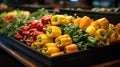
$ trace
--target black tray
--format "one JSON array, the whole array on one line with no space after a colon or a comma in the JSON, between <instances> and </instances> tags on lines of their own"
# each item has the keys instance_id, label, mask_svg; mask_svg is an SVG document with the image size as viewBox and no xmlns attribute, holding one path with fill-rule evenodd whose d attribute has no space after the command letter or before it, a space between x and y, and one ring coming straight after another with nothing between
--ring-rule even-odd
<instances>
[{"instance_id":1,"label":"black tray","mask_svg":"<svg viewBox=\"0 0 120 67\"><path fill-rule=\"evenodd\" d=\"M9 67L7 66L12 67L25 67L25 65L21 63L21 62L17 60L12 56L8 53L2 48L1 47L2 44L0 42L0 61L3 61L1 62L0 62L0 66L3 67Z\"/></svg>"},{"instance_id":2,"label":"black tray","mask_svg":"<svg viewBox=\"0 0 120 67\"><path fill-rule=\"evenodd\" d=\"M60 14L65 14L72 15L76 14L81 17L85 16L85 15L90 17L92 19L96 20L100 18L105 17L109 20L109 22L115 25L120 22L120 12L97 12L89 10L72 10L64 9L60 9L60 13L59 11Z\"/></svg>"},{"instance_id":3,"label":"black tray","mask_svg":"<svg viewBox=\"0 0 120 67\"><path fill-rule=\"evenodd\" d=\"M111 45L109 46L96 48L83 51L76 52L74 53L66 54L59 56L54 57L50 57L41 53L42 52L39 52L33 49L18 41L12 38L2 35L0 35L0 42L6 46L14 50L25 57L26 58L28 59L37 65L39 66L37 67L67 67L65 66L69 67L67 66L72 67L80 67L80 66L84 67L89 66L103 62L109 61L110 60L119 59L120 57L120 46L119 44Z\"/></svg>"}]
</instances>

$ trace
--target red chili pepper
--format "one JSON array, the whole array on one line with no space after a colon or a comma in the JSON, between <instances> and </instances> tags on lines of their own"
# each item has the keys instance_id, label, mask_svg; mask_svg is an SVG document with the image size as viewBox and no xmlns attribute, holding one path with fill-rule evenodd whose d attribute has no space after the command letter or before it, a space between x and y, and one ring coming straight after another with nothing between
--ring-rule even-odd
<instances>
[{"instance_id":1,"label":"red chili pepper","mask_svg":"<svg viewBox=\"0 0 120 67\"><path fill-rule=\"evenodd\" d=\"M25 40L26 42L27 47L28 46L32 46L30 45L35 41L33 37L30 37Z\"/></svg>"},{"instance_id":2,"label":"red chili pepper","mask_svg":"<svg viewBox=\"0 0 120 67\"><path fill-rule=\"evenodd\" d=\"M41 19L41 20L43 24L44 25L49 23L52 16L53 15L45 15L47 16L43 16Z\"/></svg>"},{"instance_id":3,"label":"red chili pepper","mask_svg":"<svg viewBox=\"0 0 120 67\"><path fill-rule=\"evenodd\" d=\"M46 27L47 29L50 25L51 24L47 24L43 26L43 31L42 32L46 33Z\"/></svg>"},{"instance_id":4,"label":"red chili pepper","mask_svg":"<svg viewBox=\"0 0 120 67\"><path fill-rule=\"evenodd\" d=\"M16 34L14 34L14 38L18 40L22 39L24 37L18 33Z\"/></svg>"},{"instance_id":5,"label":"red chili pepper","mask_svg":"<svg viewBox=\"0 0 120 67\"><path fill-rule=\"evenodd\" d=\"M36 28L33 28L28 31L31 33L35 31L37 31L37 29Z\"/></svg>"},{"instance_id":6,"label":"red chili pepper","mask_svg":"<svg viewBox=\"0 0 120 67\"><path fill-rule=\"evenodd\" d=\"M2 16L2 18L6 18L6 16Z\"/></svg>"},{"instance_id":7,"label":"red chili pepper","mask_svg":"<svg viewBox=\"0 0 120 67\"><path fill-rule=\"evenodd\" d=\"M7 26L9 24L9 20L5 20L4 22Z\"/></svg>"},{"instance_id":8,"label":"red chili pepper","mask_svg":"<svg viewBox=\"0 0 120 67\"><path fill-rule=\"evenodd\" d=\"M35 31L38 31L36 30L38 29L34 28L29 30L30 34L31 37L33 35Z\"/></svg>"},{"instance_id":9,"label":"red chili pepper","mask_svg":"<svg viewBox=\"0 0 120 67\"><path fill-rule=\"evenodd\" d=\"M38 20L32 20L28 22L27 21L27 26L29 26L29 28L36 28L36 25L39 23Z\"/></svg>"},{"instance_id":10,"label":"red chili pepper","mask_svg":"<svg viewBox=\"0 0 120 67\"><path fill-rule=\"evenodd\" d=\"M11 16L8 15L7 18L9 21L11 18Z\"/></svg>"},{"instance_id":11,"label":"red chili pepper","mask_svg":"<svg viewBox=\"0 0 120 67\"><path fill-rule=\"evenodd\" d=\"M24 31L28 31L29 29L29 27L27 26L21 26L19 29L19 33L22 34L23 32Z\"/></svg>"},{"instance_id":12,"label":"red chili pepper","mask_svg":"<svg viewBox=\"0 0 120 67\"><path fill-rule=\"evenodd\" d=\"M42 31L43 29L43 24L42 23L38 23L36 26L36 27L38 31Z\"/></svg>"},{"instance_id":13,"label":"red chili pepper","mask_svg":"<svg viewBox=\"0 0 120 67\"><path fill-rule=\"evenodd\" d=\"M17 17L15 16L10 17L13 19L14 19Z\"/></svg>"},{"instance_id":14,"label":"red chili pepper","mask_svg":"<svg viewBox=\"0 0 120 67\"><path fill-rule=\"evenodd\" d=\"M32 36L35 41L37 36L38 35L42 32L36 31L34 31Z\"/></svg>"},{"instance_id":15,"label":"red chili pepper","mask_svg":"<svg viewBox=\"0 0 120 67\"><path fill-rule=\"evenodd\" d=\"M29 27L27 26L21 26L19 30L24 31L28 31Z\"/></svg>"},{"instance_id":16,"label":"red chili pepper","mask_svg":"<svg viewBox=\"0 0 120 67\"><path fill-rule=\"evenodd\" d=\"M28 31L23 31L22 33L23 37L25 34L28 38L30 36L30 32Z\"/></svg>"}]
</instances>

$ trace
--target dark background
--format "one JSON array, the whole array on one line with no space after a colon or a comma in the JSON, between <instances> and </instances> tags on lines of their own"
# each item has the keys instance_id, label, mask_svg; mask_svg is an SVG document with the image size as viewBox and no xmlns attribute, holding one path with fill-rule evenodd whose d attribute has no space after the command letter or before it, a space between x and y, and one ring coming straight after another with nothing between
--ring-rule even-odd
<instances>
[{"instance_id":1,"label":"dark background","mask_svg":"<svg viewBox=\"0 0 120 67\"><path fill-rule=\"evenodd\" d=\"M77 5L77 3L80 1L82 1L85 5L89 5L95 7L120 7L120 0L4 0L0 0L0 3L9 4L19 5L18 4L20 5L25 4L32 4L45 5L54 5L58 4L63 5L67 7L67 4L69 6L74 3L76 3L73 5L76 5L79 7L81 5ZM63 4L60 3L63 2ZM68 2L69 2L69 3L68 4Z\"/></svg>"},{"instance_id":2,"label":"dark background","mask_svg":"<svg viewBox=\"0 0 120 67\"><path fill-rule=\"evenodd\" d=\"M0 48L0 67L9 67L7 66L12 67L25 67L25 65L24 65L20 62L7 53L7 52Z\"/></svg>"}]
</instances>

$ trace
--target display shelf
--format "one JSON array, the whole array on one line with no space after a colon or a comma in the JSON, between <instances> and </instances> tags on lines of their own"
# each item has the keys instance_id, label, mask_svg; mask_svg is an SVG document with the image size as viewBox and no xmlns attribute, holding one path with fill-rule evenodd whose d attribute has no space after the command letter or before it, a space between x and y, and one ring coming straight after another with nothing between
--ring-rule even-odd
<instances>
[{"instance_id":1,"label":"display shelf","mask_svg":"<svg viewBox=\"0 0 120 67\"><path fill-rule=\"evenodd\" d=\"M81 51L73 53L63 55L55 57L52 57L52 58L45 55L39 52L34 50L29 47L28 47L22 43L19 43L21 42L15 40L12 38L1 35L0 36L0 40L2 45L4 46L1 46L5 49L7 49L3 47L6 46L6 47L11 48L7 50L7 53L10 49L13 51L14 51L20 55L24 58L35 64L36 66L51 67L64 67L68 66L71 67L73 65L76 67L82 66L82 67L86 66L90 66L104 62L110 61L113 60L120 59L120 55L119 53L120 49L120 45L118 44L108 46L99 48L97 48L89 50ZM20 58L21 57L17 58L20 59ZM15 56L14 54L13 56ZM28 62L27 64L29 64Z\"/></svg>"}]
</instances>

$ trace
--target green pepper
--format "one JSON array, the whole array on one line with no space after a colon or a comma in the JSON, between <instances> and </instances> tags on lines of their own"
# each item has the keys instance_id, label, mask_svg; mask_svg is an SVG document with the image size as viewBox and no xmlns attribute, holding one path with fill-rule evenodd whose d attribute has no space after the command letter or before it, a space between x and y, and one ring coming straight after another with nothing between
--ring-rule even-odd
<instances>
[{"instance_id":1,"label":"green pepper","mask_svg":"<svg viewBox=\"0 0 120 67\"><path fill-rule=\"evenodd\" d=\"M88 47L86 48L91 48L97 46L92 44L93 43L88 42L84 44Z\"/></svg>"},{"instance_id":2,"label":"green pepper","mask_svg":"<svg viewBox=\"0 0 120 67\"><path fill-rule=\"evenodd\" d=\"M95 38L91 36L89 36L88 38L87 36L87 41L93 44L93 45L97 45L98 44L98 40Z\"/></svg>"},{"instance_id":3,"label":"green pepper","mask_svg":"<svg viewBox=\"0 0 120 67\"><path fill-rule=\"evenodd\" d=\"M84 30L78 30L72 34L73 43L74 42L76 43L80 41L85 41L87 39L88 35Z\"/></svg>"},{"instance_id":4,"label":"green pepper","mask_svg":"<svg viewBox=\"0 0 120 67\"><path fill-rule=\"evenodd\" d=\"M82 30L78 30L72 34L73 43L74 41L75 43L79 41L82 37Z\"/></svg>"},{"instance_id":5,"label":"green pepper","mask_svg":"<svg viewBox=\"0 0 120 67\"><path fill-rule=\"evenodd\" d=\"M70 24L66 24L60 25L61 31L62 29L63 34L69 34L71 36L73 33L74 32L79 29L78 25L74 25L73 23L68 23Z\"/></svg>"},{"instance_id":6,"label":"green pepper","mask_svg":"<svg viewBox=\"0 0 120 67\"><path fill-rule=\"evenodd\" d=\"M77 45L79 50L86 50L87 48L87 46L84 41L81 41L75 44Z\"/></svg>"},{"instance_id":7,"label":"green pepper","mask_svg":"<svg viewBox=\"0 0 120 67\"><path fill-rule=\"evenodd\" d=\"M81 49L83 44L84 44L84 41L80 41L82 42L78 42L77 44L79 51Z\"/></svg>"},{"instance_id":8,"label":"green pepper","mask_svg":"<svg viewBox=\"0 0 120 67\"><path fill-rule=\"evenodd\" d=\"M98 45L93 45L92 43L84 41L81 41L75 44L77 45L79 50L84 50L95 47Z\"/></svg>"}]
</instances>

